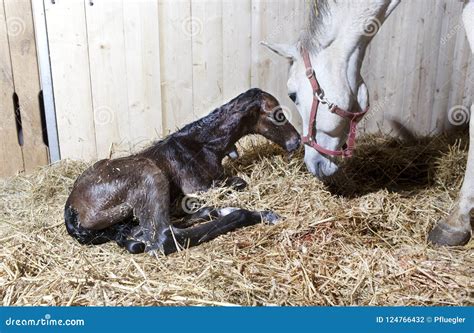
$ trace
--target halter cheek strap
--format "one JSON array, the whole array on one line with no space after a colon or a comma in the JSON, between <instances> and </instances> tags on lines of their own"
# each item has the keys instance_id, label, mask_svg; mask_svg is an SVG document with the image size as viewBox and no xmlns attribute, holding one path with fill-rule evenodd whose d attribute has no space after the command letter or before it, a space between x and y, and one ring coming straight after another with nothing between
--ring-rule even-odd
<instances>
[{"instance_id":1,"label":"halter cheek strap","mask_svg":"<svg viewBox=\"0 0 474 333\"><path fill-rule=\"evenodd\" d=\"M356 142L356 131L358 123L367 112L369 108L368 106L364 111L358 112L349 112L340 108L336 105L331 103L325 98L323 93L321 90L310 61L309 53L303 48L301 48L301 54L303 58L306 70L306 75L308 78L312 87L313 93L313 100L311 109L308 133L306 136L302 136L302 142L323 154L333 156L352 157ZM343 118L349 119L350 123L350 127L347 142L341 150L330 150L323 147L316 142L316 120L319 103L328 105L329 111L338 115Z\"/></svg>"}]
</instances>

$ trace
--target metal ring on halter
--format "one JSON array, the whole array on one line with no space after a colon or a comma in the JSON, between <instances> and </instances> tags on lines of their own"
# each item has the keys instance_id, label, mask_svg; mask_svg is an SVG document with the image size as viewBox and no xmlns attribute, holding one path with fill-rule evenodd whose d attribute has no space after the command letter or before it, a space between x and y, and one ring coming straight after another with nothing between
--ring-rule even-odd
<instances>
[{"instance_id":1,"label":"metal ring on halter","mask_svg":"<svg viewBox=\"0 0 474 333\"><path fill-rule=\"evenodd\" d=\"M328 101L325 97L324 95L324 91L321 89L319 90L314 92L314 95L318 100L321 104L327 104L328 106L329 111L332 113L334 113L337 107L337 105Z\"/></svg>"},{"instance_id":2,"label":"metal ring on halter","mask_svg":"<svg viewBox=\"0 0 474 333\"><path fill-rule=\"evenodd\" d=\"M327 103L327 101L324 96L324 93L321 88L320 90L314 91L314 96L317 98L320 103L325 104Z\"/></svg>"}]
</instances>

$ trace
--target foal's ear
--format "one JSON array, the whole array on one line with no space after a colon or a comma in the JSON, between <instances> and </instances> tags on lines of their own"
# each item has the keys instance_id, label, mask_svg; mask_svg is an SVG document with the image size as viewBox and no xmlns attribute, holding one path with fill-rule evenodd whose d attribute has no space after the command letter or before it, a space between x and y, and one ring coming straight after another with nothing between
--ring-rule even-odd
<instances>
[{"instance_id":1,"label":"foal's ear","mask_svg":"<svg viewBox=\"0 0 474 333\"><path fill-rule=\"evenodd\" d=\"M298 55L298 51L296 45L285 44L275 43L269 43L262 41L261 40L260 44L266 47L275 53L286 58L291 61L295 61Z\"/></svg>"}]
</instances>

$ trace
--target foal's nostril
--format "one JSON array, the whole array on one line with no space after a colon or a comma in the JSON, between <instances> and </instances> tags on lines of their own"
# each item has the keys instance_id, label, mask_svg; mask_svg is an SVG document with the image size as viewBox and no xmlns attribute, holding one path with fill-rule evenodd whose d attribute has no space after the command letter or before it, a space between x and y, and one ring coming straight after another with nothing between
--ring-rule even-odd
<instances>
[{"instance_id":1,"label":"foal's nostril","mask_svg":"<svg viewBox=\"0 0 474 333\"><path fill-rule=\"evenodd\" d=\"M294 102L296 102L297 95L295 94L297 93L289 93L288 95L290 99Z\"/></svg>"},{"instance_id":2,"label":"foal's nostril","mask_svg":"<svg viewBox=\"0 0 474 333\"><path fill-rule=\"evenodd\" d=\"M299 148L301 141L301 139L299 138L295 140L291 140L286 146L287 146L287 151L292 152Z\"/></svg>"}]
</instances>

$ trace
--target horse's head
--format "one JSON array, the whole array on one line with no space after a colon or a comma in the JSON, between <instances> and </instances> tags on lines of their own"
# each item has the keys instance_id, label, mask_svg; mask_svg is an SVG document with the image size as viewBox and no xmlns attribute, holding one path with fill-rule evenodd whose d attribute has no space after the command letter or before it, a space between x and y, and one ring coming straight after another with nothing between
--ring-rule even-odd
<instances>
[{"instance_id":1,"label":"horse's head","mask_svg":"<svg viewBox=\"0 0 474 333\"><path fill-rule=\"evenodd\" d=\"M301 140L299 133L293 126L286 117L277 99L270 94L259 89L256 89L261 97L258 100L258 107L253 111L257 113L257 118L252 132L259 134L279 145L288 152L293 152L299 147Z\"/></svg>"},{"instance_id":2,"label":"horse's head","mask_svg":"<svg viewBox=\"0 0 474 333\"><path fill-rule=\"evenodd\" d=\"M335 53L332 48L322 50L315 55L310 56L314 71L325 97L329 101L338 105L341 109L349 110L357 101L362 108L368 103L367 89L358 72L358 66L352 58L357 59L357 56L346 59ZM310 116L314 93L308 77L308 72L301 54L299 45L271 44L262 43L277 54L287 59L289 63L289 77L287 83L288 95L296 105L303 121L303 135L308 135ZM330 111L329 104L318 103L315 131L315 138L317 143L325 149L333 151L340 150L346 142L350 123L349 119L340 116ZM311 173L320 178L333 175L337 171L338 167L333 156L319 152L310 146L305 145L305 164Z\"/></svg>"}]
</instances>

